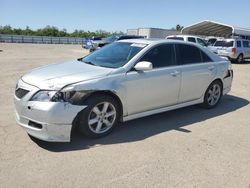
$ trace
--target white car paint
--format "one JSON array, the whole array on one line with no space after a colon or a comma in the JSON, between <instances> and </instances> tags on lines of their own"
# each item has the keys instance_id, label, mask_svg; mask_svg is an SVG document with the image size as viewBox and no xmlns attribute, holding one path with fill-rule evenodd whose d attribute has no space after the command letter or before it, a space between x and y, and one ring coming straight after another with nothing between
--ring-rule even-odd
<instances>
[{"instance_id":1,"label":"white car paint","mask_svg":"<svg viewBox=\"0 0 250 188\"><path fill-rule=\"evenodd\" d=\"M36 69L23 76L18 82L16 89L20 88L28 90L28 93L21 98L14 96L17 122L31 135L42 140L66 142L70 141L70 134L73 122L78 113L87 107L83 105L74 105L67 102L49 102L32 101L31 99L38 91L45 90L54 90L62 92L76 91L77 92L102 91L109 91L118 97L122 104L123 113L122 116L122 121L126 121L145 116L203 102L205 92L211 82L217 79L222 80L223 86L223 94L229 93L232 82L232 75L227 77L228 71L231 67L230 62L220 57L199 45L173 40L161 40L131 39L118 42L123 43L139 44L145 47L124 65L118 68L107 68L90 65L75 61L62 64L55 64ZM211 62L180 65L150 69L150 67L145 71L135 71L133 69L143 55L155 47L164 44L182 44L194 46L206 54L211 58ZM30 120L42 125L42 128L35 128L29 125Z\"/></svg>"}]
</instances>

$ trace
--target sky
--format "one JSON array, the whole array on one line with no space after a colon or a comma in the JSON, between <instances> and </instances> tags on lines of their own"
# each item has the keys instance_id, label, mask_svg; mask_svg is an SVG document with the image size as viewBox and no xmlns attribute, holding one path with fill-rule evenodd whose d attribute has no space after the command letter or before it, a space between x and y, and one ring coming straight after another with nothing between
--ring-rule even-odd
<instances>
[{"instance_id":1,"label":"sky","mask_svg":"<svg viewBox=\"0 0 250 188\"><path fill-rule=\"evenodd\" d=\"M28 26L32 29L42 28L48 25L55 26L60 29L66 28L68 32L72 32L76 29L81 29L87 31L104 30L112 32L117 31L121 31L126 32L127 29L136 28L147 27L162 28L169 29L179 24L185 26L204 20L210 20L250 28L250 0L185 0L125 0L39 0L0 0L0 26L9 25L15 28L24 28Z\"/></svg>"}]
</instances>

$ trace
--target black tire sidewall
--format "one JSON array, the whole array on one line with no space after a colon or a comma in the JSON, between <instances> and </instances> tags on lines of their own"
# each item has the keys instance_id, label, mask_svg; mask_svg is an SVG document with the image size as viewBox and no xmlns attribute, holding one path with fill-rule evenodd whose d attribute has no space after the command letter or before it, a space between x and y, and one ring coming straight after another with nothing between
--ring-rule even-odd
<instances>
[{"instance_id":1,"label":"black tire sidewall","mask_svg":"<svg viewBox=\"0 0 250 188\"><path fill-rule=\"evenodd\" d=\"M237 58L237 63L243 63L244 62L244 58L243 60L244 57L243 54L240 54Z\"/></svg>"},{"instance_id":2,"label":"black tire sidewall","mask_svg":"<svg viewBox=\"0 0 250 188\"><path fill-rule=\"evenodd\" d=\"M77 124L77 128L82 135L92 138L95 138L102 137L110 133L115 127L118 123L120 118L120 110L117 101L110 96L108 95L94 95L87 99L84 103L84 105L87 105L87 107L79 113L78 118ZM89 114L93 108L93 107L102 102L108 102L112 104L115 108L117 115L116 113L116 118L114 123L112 127L107 131L99 134L95 133L89 128L88 121Z\"/></svg>"}]
</instances>

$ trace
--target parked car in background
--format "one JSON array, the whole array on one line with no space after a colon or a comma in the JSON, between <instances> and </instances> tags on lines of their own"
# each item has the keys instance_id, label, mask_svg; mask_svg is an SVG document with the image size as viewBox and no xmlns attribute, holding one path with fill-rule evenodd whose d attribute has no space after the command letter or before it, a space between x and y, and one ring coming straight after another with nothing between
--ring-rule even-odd
<instances>
[{"instance_id":1,"label":"parked car in background","mask_svg":"<svg viewBox=\"0 0 250 188\"><path fill-rule=\"evenodd\" d=\"M89 137L99 137L104 136L111 132L120 121L126 121L187 106L196 104L200 104L206 108L213 108L218 104L222 96L230 91L233 77L233 71L229 61L221 58L207 49L198 45L181 41L171 40L130 39L117 41L98 50L83 58L70 62L49 65L39 68L33 70L21 77L16 86L14 98L16 121L31 135L42 140L51 141L58 141L65 142L70 141L71 132L72 128Z\"/></svg>"},{"instance_id":2,"label":"parked car in background","mask_svg":"<svg viewBox=\"0 0 250 188\"><path fill-rule=\"evenodd\" d=\"M244 59L250 59L250 42L249 40L241 39L220 39L215 42L214 46L210 47L210 48L212 51L220 56L226 57L232 61L240 63L244 62Z\"/></svg>"},{"instance_id":3,"label":"parked car in background","mask_svg":"<svg viewBox=\"0 0 250 188\"><path fill-rule=\"evenodd\" d=\"M92 52L106 45L114 42L119 40L132 39L138 39L145 38L144 36L132 35L113 35L109 37L108 37L103 40L99 41L96 41L92 43L92 47L90 48L90 52Z\"/></svg>"},{"instance_id":4,"label":"parked car in background","mask_svg":"<svg viewBox=\"0 0 250 188\"><path fill-rule=\"evenodd\" d=\"M221 40L225 38L223 37L216 37L210 36L205 38L205 42L206 42L208 46L213 46L214 45L216 41L220 39Z\"/></svg>"},{"instance_id":5,"label":"parked car in background","mask_svg":"<svg viewBox=\"0 0 250 188\"><path fill-rule=\"evenodd\" d=\"M101 41L103 39L100 37L93 36L92 38L86 40L86 41L85 45L84 43L82 47L86 49L90 49L92 46L93 42Z\"/></svg>"},{"instance_id":6,"label":"parked car in background","mask_svg":"<svg viewBox=\"0 0 250 188\"><path fill-rule=\"evenodd\" d=\"M166 39L179 40L183 41L196 43L204 47L207 47L207 45L205 41L201 38L196 36L188 35L170 35L172 36L167 36Z\"/></svg>"}]
</instances>

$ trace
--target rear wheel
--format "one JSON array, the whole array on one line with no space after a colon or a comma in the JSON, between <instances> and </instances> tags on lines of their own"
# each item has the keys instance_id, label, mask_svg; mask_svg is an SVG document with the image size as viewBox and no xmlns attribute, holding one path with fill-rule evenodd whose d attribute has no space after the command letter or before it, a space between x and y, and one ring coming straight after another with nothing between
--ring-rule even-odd
<instances>
[{"instance_id":1,"label":"rear wheel","mask_svg":"<svg viewBox=\"0 0 250 188\"><path fill-rule=\"evenodd\" d=\"M89 98L86 102L87 108L82 111L79 115L78 123L78 126L79 132L88 137L95 137L93 138L105 136L110 133L114 128L117 124L119 119L120 113L119 107L117 103L111 96L107 95L96 95L94 96Z\"/></svg>"},{"instance_id":2,"label":"rear wheel","mask_svg":"<svg viewBox=\"0 0 250 188\"><path fill-rule=\"evenodd\" d=\"M206 91L204 98L204 103L203 101L202 106L205 108L209 108L207 109L215 107L219 102L221 98L222 94L222 86L221 82L217 81L215 81L211 84L210 85Z\"/></svg>"},{"instance_id":3,"label":"rear wheel","mask_svg":"<svg viewBox=\"0 0 250 188\"><path fill-rule=\"evenodd\" d=\"M243 63L244 61L244 59L243 54L240 54L237 58L237 60L236 58L237 63Z\"/></svg>"}]
</instances>

